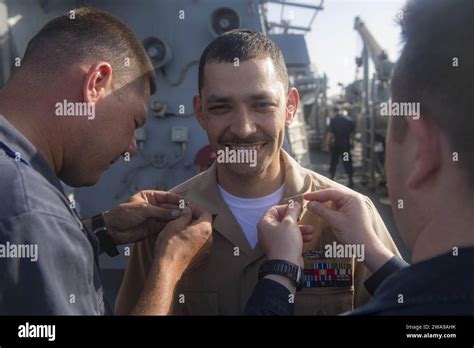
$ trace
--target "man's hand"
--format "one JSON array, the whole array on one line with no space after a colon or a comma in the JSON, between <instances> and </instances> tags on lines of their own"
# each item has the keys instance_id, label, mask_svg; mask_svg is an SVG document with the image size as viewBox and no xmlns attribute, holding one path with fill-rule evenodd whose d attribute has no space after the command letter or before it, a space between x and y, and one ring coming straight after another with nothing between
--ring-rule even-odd
<instances>
[{"instance_id":1,"label":"man's hand","mask_svg":"<svg viewBox=\"0 0 474 348\"><path fill-rule=\"evenodd\" d=\"M174 193L150 190L146 190L137 193L132 196L127 203L121 204L104 215L104 220L107 228L112 237L117 244L125 244L137 242L151 235L156 235L163 229L167 222L175 219L181 215L179 208L179 202L182 198Z\"/></svg>"},{"instance_id":2,"label":"man's hand","mask_svg":"<svg viewBox=\"0 0 474 348\"><path fill-rule=\"evenodd\" d=\"M174 221L168 223L156 240L155 247L155 259L160 258L173 265L173 269L180 275L192 264L202 259L202 256L208 253L212 244L212 216L205 210L191 204L188 208L183 209L182 216Z\"/></svg>"},{"instance_id":3,"label":"man's hand","mask_svg":"<svg viewBox=\"0 0 474 348\"><path fill-rule=\"evenodd\" d=\"M372 225L370 217L370 212L365 201L364 196L355 192L347 190L331 189L325 189L318 191L309 193L304 195L305 199L310 201L307 206L309 210L324 219L331 227L336 238L340 243L365 245L365 262L370 271L374 272L394 255L379 239ZM330 208L322 203L332 201Z\"/></svg>"},{"instance_id":4,"label":"man's hand","mask_svg":"<svg viewBox=\"0 0 474 348\"><path fill-rule=\"evenodd\" d=\"M183 214L177 219L168 223L156 239L154 260L144 289L132 314L145 315L164 315L170 313L173 301L175 289L177 283L186 269L198 258L209 249L212 243L212 216L204 210L191 205L183 210Z\"/></svg>"},{"instance_id":5,"label":"man's hand","mask_svg":"<svg viewBox=\"0 0 474 348\"><path fill-rule=\"evenodd\" d=\"M257 225L258 235L259 240L268 259L280 259L302 266L303 264L302 254L303 248L303 242L308 242L312 240L312 233L313 227L310 225L298 225L298 218L301 211L301 205L295 201L292 209L287 205L276 206L269 209Z\"/></svg>"}]
</instances>

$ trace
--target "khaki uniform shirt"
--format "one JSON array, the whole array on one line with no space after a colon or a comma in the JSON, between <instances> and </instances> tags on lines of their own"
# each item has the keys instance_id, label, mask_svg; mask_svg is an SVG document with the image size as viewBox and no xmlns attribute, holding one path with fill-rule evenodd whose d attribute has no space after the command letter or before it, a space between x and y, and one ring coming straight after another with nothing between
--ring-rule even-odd
<instances>
[{"instance_id":1,"label":"khaki uniform shirt","mask_svg":"<svg viewBox=\"0 0 474 348\"><path fill-rule=\"evenodd\" d=\"M266 259L259 243L252 249L238 223L219 193L217 184L216 162L208 170L190 179L172 190L187 200L204 208L214 216L213 227L213 245L207 259L198 266L187 270L177 285L172 313L179 315L241 315L248 299L258 280L258 269ZM295 315L336 315L353 309L370 301L370 296L363 283L370 275L364 265L353 258L318 260L319 261L352 263L353 285L342 287L321 287L305 288L295 295ZM129 314L133 309L144 287L153 260L155 238L149 238L134 245L116 303L116 314ZM284 191L282 201L286 198L326 188L347 188L301 166L282 149L281 158L285 173ZM313 241L304 244L304 250L323 250L325 245L334 243L335 238L328 224L319 217L303 208L300 223L313 225ZM398 251L383 222L372 202L367 197L366 202L371 214L373 228L384 244L398 256Z\"/></svg>"}]
</instances>

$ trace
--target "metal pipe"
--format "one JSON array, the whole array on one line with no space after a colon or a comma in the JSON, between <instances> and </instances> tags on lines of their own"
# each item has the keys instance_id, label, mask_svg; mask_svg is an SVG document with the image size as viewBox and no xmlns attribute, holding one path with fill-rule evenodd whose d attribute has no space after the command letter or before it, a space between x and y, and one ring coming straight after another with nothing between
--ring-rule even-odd
<instances>
[{"instance_id":1,"label":"metal pipe","mask_svg":"<svg viewBox=\"0 0 474 348\"><path fill-rule=\"evenodd\" d=\"M6 0L0 0L0 87L2 87L7 80L10 74L11 70L11 52L10 45L11 43L10 39L10 35L8 23L8 9Z\"/></svg>"},{"instance_id":2,"label":"metal pipe","mask_svg":"<svg viewBox=\"0 0 474 348\"><path fill-rule=\"evenodd\" d=\"M297 7L306 8L318 10L322 10L324 9L323 6L319 5L311 5L299 3L291 2L284 1L284 4L288 6L292 6ZM281 0L263 0L266 2L279 4L283 4Z\"/></svg>"},{"instance_id":3,"label":"metal pipe","mask_svg":"<svg viewBox=\"0 0 474 348\"><path fill-rule=\"evenodd\" d=\"M309 27L305 27L289 25L276 23L272 22L273 23L269 23L270 27L276 27L288 29L302 30L305 31L311 31L311 28Z\"/></svg>"}]
</instances>

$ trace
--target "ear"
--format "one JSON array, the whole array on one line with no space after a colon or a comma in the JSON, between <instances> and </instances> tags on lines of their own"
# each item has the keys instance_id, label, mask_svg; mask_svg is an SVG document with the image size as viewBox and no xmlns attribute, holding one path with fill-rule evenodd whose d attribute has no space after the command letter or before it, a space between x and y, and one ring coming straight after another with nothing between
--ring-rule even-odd
<instances>
[{"instance_id":1,"label":"ear","mask_svg":"<svg viewBox=\"0 0 474 348\"><path fill-rule=\"evenodd\" d=\"M286 110L287 108L287 111L285 121L285 125L288 126L291 124L294 118L298 108L299 100L299 94L297 89L293 87L291 87L288 92Z\"/></svg>"},{"instance_id":2,"label":"ear","mask_svg":"<svg viewBox=\"0 0 474 348\"><path fill-rule=\"evenodd\" d=\"M206 130L206 123L203 116L202 107L202 101L200 96L199 95L195 95L193 98L193 107L196 118L202 129Z\"/></svg>"},{"instance_id":3,"label":"ear","mask_svg":"<svg viewBox=\"0 0 474 348\"><path fill-rule=\"evenodd\" d=\"M112 88L112 81L113 73L112 68L110 64L106 62L97 62L90 67L85 77L83 88L84 101L88 103L95 103L101 98L105 97L109 92Z\"/></svg>"},{"instance_id":4,"label":"ear","mask_svg":"<svg viewBox=\"0 0 474 348\"><path fill-rule=\"evenodd\" d=\"M408 132L407 136L412 136L415 149L414 159L415 163L407 179L407 184L409 188L416 189L420 187L430 176L438 170L441 165L442 158L440 141L441 137L441 133L439 127L432 121L425 117L421 117L417 120L410 118L407 119L408 125Z\"/></svg>"}]
</instances>

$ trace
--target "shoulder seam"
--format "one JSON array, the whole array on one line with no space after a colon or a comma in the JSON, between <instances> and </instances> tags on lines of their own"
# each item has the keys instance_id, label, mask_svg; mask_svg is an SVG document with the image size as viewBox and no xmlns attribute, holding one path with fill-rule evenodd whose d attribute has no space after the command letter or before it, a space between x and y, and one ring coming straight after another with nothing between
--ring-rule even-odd
<instances>
[{"instance_id":1,"label":"shoulder seam","mask_svg":"<svg viewBox=\"0 0 474 348\"><path fill-rule=\"evenodd\" d=\"M24 179L24 175L20 167L18 162L14 162L14 164L19 174L19 178L21 186L22 192L21 191L23 201L24 203L25 209L24 213L29 211L30 210L30 206L27 194L26 193L26 188Z\"/></svg>"}]
</instances>

